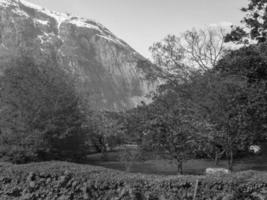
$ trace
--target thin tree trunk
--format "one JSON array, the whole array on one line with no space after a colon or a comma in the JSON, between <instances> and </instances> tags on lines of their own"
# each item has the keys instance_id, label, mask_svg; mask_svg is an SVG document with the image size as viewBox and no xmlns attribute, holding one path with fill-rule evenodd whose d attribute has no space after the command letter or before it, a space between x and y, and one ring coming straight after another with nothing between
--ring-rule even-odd
<instances>
[{"instance_id":1,"label":"thin tree trunk","mask_svg":"<svg viewBox=\"0 0 267 200\"><path fill-rule=\"evenodd\" d=\"M178 173L179 175L183 174L183 161L181 160L177 160L177 167Z\"/></svg>"},{"instance_id":2,"label":"thin tree trunk","mask_svg":"<svg viewBox=\"0 0 267 200\"><path fill-rule=\"evenodd\" d=\"M215 159L215 166L218 166L219 164L218 154L216 152Z\"/></svg>"},{"instance_id":3,"label":"thin tree trunk","mask_svg":"<svg viewBox=\"0 0 267 200\"><path fill-rule=\"evenodd\" d=\"M233 151L231 149L230 154L230 166L229 170L232 171L233 169Z\"/></svg>"},{"instance_id":4,"label":"thin tree trunk","mask_svg":"<svg viewBox=\"0 0 267 200\"><path fill-rule=\"evenodd\" d=\"M104 145L103 147L102 145L101 150L101 158L104 160L106 160L107 156L107 151Z\"/></svg>"},{"instance_id":5,"label":"thin tree trunk","mask_svg":"<svg viewBox=\"0 0 267 200\"><path fill-rule=\"evenodd\" d=\"M233 169L233 156L232 141L230 135L229 129L230 131L229 125L227 128L227 154L228 164L228 168L231 172Z\"/></svg>"},{"instance_id":6,"label":"thin tree trunk","mask_svg":"<svg viewBox=\"0 0 267 200\"><path fill-rule=\"evenodd\" d=\"M228 164L228 168L231 172L233 169L233 151L231 150L230 149L228 153L227 154Z\"/></svg>"},{"instance_id":7,"label":"thin tree trunk","mask_svg":"<svg viewBox=\"0 0 267 200\"><path fill-rule=\"evenodd\" d=\"M125 164L125 168L126 172L130 172L132 164L132 162L130 161L126 161Z\"/></svg>"},{"instance_id":8,"label":"thin tree trunk","mask_svg":"<svg viewBox=\"0 0 267 200\"><path fill-rule=\"evenodd\" d=\"M220 152L216 151L215 160L215 165L218 166L220 161L222 157L225 152L225 151Z\"/></svg>"}]
</instances>

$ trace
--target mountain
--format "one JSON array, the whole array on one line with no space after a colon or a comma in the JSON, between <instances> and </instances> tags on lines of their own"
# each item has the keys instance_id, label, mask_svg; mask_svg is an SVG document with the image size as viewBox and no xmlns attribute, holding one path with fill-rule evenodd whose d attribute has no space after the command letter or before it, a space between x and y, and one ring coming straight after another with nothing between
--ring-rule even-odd
<instances>
[{"instance_id":1,"label":"mountain","mask_svg":"<svg viewBox=\"0 0 267 200\"><path fill-rule=\"evenodd\" d=\"M0 0L0 62L4 63L19 56L24 54L31 57L37 64L52 62L61 67L74 77L77 90L80 94L86 97L90 103L92 108L118 111L132 108L138 104L143 100L147 102L146 94L155 88L155 82L147 79L147 74L152 68L148 61L125 42L114 35L104 26L94 21L87 19L72 16L69 14L54 12L35 5L23 0Z\"/></svg>"}]
</instances>

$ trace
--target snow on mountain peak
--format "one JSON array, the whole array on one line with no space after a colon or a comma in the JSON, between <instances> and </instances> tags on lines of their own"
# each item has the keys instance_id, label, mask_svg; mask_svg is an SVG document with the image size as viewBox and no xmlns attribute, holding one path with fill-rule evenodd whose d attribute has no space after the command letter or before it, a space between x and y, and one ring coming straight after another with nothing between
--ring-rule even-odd
<instances>
[{"instance_id":1,"label":"snow on mountain peak","mask_svg":"<svg viewBox=\"0 0 267 200\"><path fill-rule=\"evenodd\" d=\"M25 6L25 7L33 9L50 17L56 20L58 30L60 30L60 27L63 22L65 22L76 25L77 27L97 30L100 33L97 35L107 40L115 43L125 47L129 47L128 45L121 40L115 36L106 28L101 24L96 22L96 21L90 19L90 20L83 18L79 17L75 17L69 14L52 11L49 10L38 5L36 5L28 1L24 0L0 0L0 6L4 7L4 8L12 6L14 11L21 16L23 15L27 17L29 17L29 15L21 9L21 6ZM35 19L33 20L43 25L47 25L49 21L45 21L42 19Z\"/></svg>"},{"instance_id":2,"label":"snow on mountain peak","mask_svg":"<svg viewBox=\"0 0 267 200\"><path fill-rule=\"evenodd\" d=\"M28 7L30 7L37 10L41 10L44 8L40 7L42 6L36 5L25 0L18 0L18 2L23 4Z\"/></svg>"},{"instance_id":3,"label":"snow on mountain peak","mask_svg":"<svg viewBox=\"0 0 267 200\"><path fill-rule=\"evenodd\" d=\"M40 12L41 12L55 19L56 19L56 20L58 24L58 28L60 27L61 23L69 19L72 16L69 16L69 15L65 13L61 13L53 11L51 11L38 5L36 5L25 0L19 0L17 1L27 7L37 10Z\"/></svg>"}]
</instances>

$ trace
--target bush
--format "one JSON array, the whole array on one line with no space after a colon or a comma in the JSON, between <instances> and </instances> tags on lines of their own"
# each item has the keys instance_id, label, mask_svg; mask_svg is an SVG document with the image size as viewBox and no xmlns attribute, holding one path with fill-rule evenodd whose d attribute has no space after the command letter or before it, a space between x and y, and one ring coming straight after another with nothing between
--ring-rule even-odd
<instances>
[{"instance_id":1,"label":"bush","mask_svg":"<svg viewBox=\"0 0 267 200\"><path fill-rule=\"evenodd\" d=\"M240 200L249 199L253 200L266 198L267 178L267 173L260 173L252 171L243 172L230 175L218 176L159 176L135 174L131 174L103 168L90 166L58 162L43 163L13 166L7 167L3 166L0 172L0 182L1 186L0 191L0 195L1 199L90 199L101 199L112 200L116 199L129 200L172 200L176 199L181 200L192 200L193 198L197 179L198 185L196 199L200 200L209 199L221 200L222 199L229 199Z\"/></svg>"}]
</instances>

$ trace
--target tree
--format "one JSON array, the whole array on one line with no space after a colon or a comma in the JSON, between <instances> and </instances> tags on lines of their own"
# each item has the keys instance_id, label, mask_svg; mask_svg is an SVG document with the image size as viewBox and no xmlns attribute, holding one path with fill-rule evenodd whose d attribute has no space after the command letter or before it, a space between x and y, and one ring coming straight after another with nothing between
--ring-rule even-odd
<instances>
[{"instance_id":1,"label":"tree","mask_svg":"<svg viewBox=\"0 0 267 200\"><path fill-rule=\"evenodd\" d=\"M251 41L249 40L254 40L258 42L259 43L265 42L266 40L267 33L266 31L267 25L266 4L266 0L250 0L248 6L241 9L246 15L241 22L246 26L242 27L238 26L233 26L232 29L231 33L227 35L226 40L227 41L233 41L241 43L249 44Z\"/></svg>"},{"instance_id":2,"label":"tree","mask_svg":"<svg viewBox=\"0 0 267 200\"><path fill-rule=\"evenodd\" d=\"M235 51L226 51L225 36L226 32L221 32L218 38L213 32L208 32L202 31L198 32L193 30L186 33L179 37L172 35L167 36L162 42L155 43L150 49L155 62L155 76L163 80L163 84L159 86L154 98L162 101L164 106L171 98L175 99L175 103L172 103L171 109L163 109L158 116L164 116L162 120L166 119L174 124L183 121L183 117L173 113L172 109L176 110L174 105L180 105L180 107L186 107L187 112L183 112L186 116L190 116L191 130L199 130L191 132L192 139L196 141L194 148L203 150L210 157L214 156L217 161L224 153L228 161L228 167L231 171L233 167L234 156L240 151L246 151L247 147L256 141L263 138L266 131L266 80L266 44L247 46ZM252 1L250 10L254 10L256 4L260 7L263 1ZM168 117L178 117L173 123ZM243 34L240 27L239 34ZM161 121L156 124L165 124ZM166 142L169 147L173 145ZM166 123L168 128L171 124ZM187 128L180 124L180 127ZM176 134L175 138L180 138ZM237 37L238 34L232 36ZM156 136L150 139L153 140ZM207 145L202 145L206 142Z\"/></svg>"},{"instance_id":3,"label":"tree","mask_svg":"<svg viewBox=\"0 0 267 200\"><path fill-rule=\"evenodd\" d=\"M0 124L1 130L0 141L2 146L3 154L11 159L18 154L14 151L21 149L21 154L26 158L14 161L21 162L36 159L64 159L77 159L85 149L84 142L84 117L79 103L79 99L75 92L74 86L66 73L57 66L51 66L35 65L29 58L22 58L9 64L1 78L0 104L1 108ZM29 156L24 152L33 152ZM7 155L13 151L15 155Z\"/></svg>"},{"instance_id":4,"label":"tree","mask_svg":"<svg viewBox=\"0 0 267 200\"><path fill-rule=\"evenodd\" d=\"M247 89L247 84L246 80L236 76L235 77L231 76L226 77L215 74L211 74L208 79L204 76L197 80L194 84L194 91L192 91L195 100L198 104L199 113L201 113L204 120L212 125L213 132L214 134L210 135L211 141L216 145L215 141L219 138L221 146L227 157L228 163L228 167L231 171L233 167L234 154L239 150L245 151L246 149L253 139L253 133L249 128L250 119L247 110L248 106ZM204 91L206 95L202 95Z\"/></svg>"},{"instance_id":5,"label":"tree","mask_svg":"<svg viewBox=\"0 0 267 200\"><path fill-rule=\"evenodd\" d=\"M223 76L210 71L203 74L192 75L189 81L170 88L170 85L165 85L165 90L156 98L161 100L162 104L169 107L164 106L162 110L158 104L156 107L159 116L156 121L156 127L161 131L163 126L165 131L163 139L160 137L159 141L163 141L169 148L175 145L186 145L189 140L190 146L184 149L175 149L181 153L185 153L183 159L193 157L199 150L203 151L208 155L213 155L216 163L224 153L228 161L228 167L231 171L233 168L234 155L239 151L245 151L247 148L257 137L251 128L252 122L248 111L249 107L248 88L247 79L236 76ZM156 144L155 139L158 136L154 135L150 139ZM177 144L175 138L183 144ZM166 134L170 140L163 140L167 138ZM151 132L156 133L156 129ZM172 133L171 130L176 134L167 134Z\"/></svg>"},{"instance_id":6,"label":"tree","mask_svg":"<svg viewBox=\"0 0 267 200\"><path fill-rule=\"evenodd\" d=\"M165 69L165 73L179 74L183 73L182 76L188 76L188 71L192 68L196 68L205 71L215 66L219 60L224 54L227 49L224 40L227 30L221 27L210 27L198 30L194 29L187 31L179 36L169 35L163 39L163 41L155 43L150 49L153 58L156 64L161 67Z\"/></svg>"},{"instance_id":7,"label":"tree","mask_svg":"<svg viewBox=\"0 0 267 200\"><path fill-rule=\"evenodd\" d=\"M103 158L105 158L107 151L111 150L115 147L123 143L125 134L124 133L124 124L122 118L121 113L117 113L106 111L91 111L90 114L87 114L87 119L88 123L90 126L88 127L89 133L88 140L94 145L95 149L103 155Z\"/></svg>"},{"instance_id":8,"label":"tree","mask_svg":"<svg viewBox=\"0 0 267 200\"><path fill-rule=\"evenodd\" d=\"M230 51L219 61L214 70L223 74L239 76L243 76L244 77L252 84L253 84L260 81L266 81L267 79L267 67L266 69L267 61L267 44L265 43L260 43L262 44L255 45L251 45L247 47L244 47L234 51Z\"/></svg>"},{"instance_id":9,"label":"tree","mask_svg":"<svg viewBox=\"0 0 267 200\"><path fill-rule=\"evenodd\" d=\"M157 92L162 92L171 91L184 96L193 104L197 103L191 99L190 91L191 83L193 77L201 77L203 73L215 67L220 59L225 55L227 48L224 40L227 30L221 27L208 27L210 28L197 30L193 29L184 33L178 37L174 35L169 35L160 42L155 43L150 49L155 64L153 68L157 68L153 72L155 76L163 81L165 83L160 85Z\"/></svg>"},{"instance_id":10,"label":"tree","mask_svg":"<svg viewBox=\"0 0 267 200\"><path fill-rule=\"evenodd\" d=\"M247 80L246 98L247 100L247 112L250 117L250 126L249 128L251 132L254 132L255 136L255 143L261 140L265 140L265 135L267 126L266 123L267 99L266 93L267 89L266 86L267 76L266 65L267 67L266 51L267 53L266 43L260 43L262 44L248 46L232 52L229 52L218 64L214 70L224 76L231 76L242 77Z\"/></svg>"},{"instance_id":11,"label":"tree","mask_svg":"<svg viewBox=\"0 0 267 200\"><path fill-rule=\"evenodd\" d=\"M224 141L224 136L221 131L217 130L215 125L207 121L209 120L203 120L203 130L199 130L200 134L198 141L198 145L196 145L196 158L207 158L213 160L214 160L216 166L218 166L220 161L225 154Z\"/></svg>"},{"instance_id":12,"label":"tree","mask_svg":"<svg viewBox=\"0 0 267 200\"><path fill-rule=\"evenodd\" d=\"M226 29L219 27L208 27L210 28L199 30L194 29L184 33L179 37L172 35L167 36L162 42L155 43L150 49L156 65L158 69L155 74L159 78L163 80L164 84L160 85L157 92L161 95L156 95L157 97L162 96L161 101L167 101L165 93L174 93L173 97L178 101L183 101L187 103L191 110L194 110L195 117L198 116L197 111L200 107L199 103L195 99L192 81L193 77L202 77L203 73L207 72L212 68L216 66L219 60L225 53L227 48L224 42L224 37L226 34ZM205 135L209 130L208 123L204 121L199 120L201 117L198 118L198 126L201 126L202 134L195 134L193 138L199 140L198 145L193 146L200 151L200 148L205 149L206 155L214 154L215 160L217 160L223 152L218 146L217 140L219 137L210 134L210 136ZM201 145L201 141L204 141L206 138L205 145ZM207 141L211 142L207 145ZM208 146L211 148L205 148Z\"/></svg>"},{"instance_id":13,"label":"tree","mask_svg":"<svg viewBox=\"0 0 267 200\"><path fill-rule=\"evenodd\" d=\"M143 105L142 109L142 113L146 113L146 120L140 120L142 129L139 138L141 138L139 145L145 150L154 152L160 156L176 161L177 166L177 170L179 174L183 174L183 163L187 160L193 157L194 153L194 145L196 145L196 141L198 129L197 128L196 123L193 112L184 101L177 99L177 95L174 93L166 93L164 96L160 95L156 97L154 102L149 105Z\"/></svg>"},{"instance_id":14,"label":"tree","mask_svg":"<svg viewBox=\"0 0 267 200\"><path fill-rule=\"evenodd\" d=\"M222 154L226 154L228 161L228 168L232 171L234 156L239 150L244 151L249 144L255 141L256 135L252 128L253 126L251 115L249 115L249 109L252 104L248 97L255 92L249 85L248 76L244 76L232 73L230 74L222 73L218 70L223 62L215 59L211 68L206 65L201 66L200 64L196 63L201 70L192 70L192 67L188 66L183 62L185 57L185 50L176 45L182 43L176 37L169 37L162 43L158 43L152 47L156 64L162 66L163 70L158 70L158 77L166 81L159 87L158 94L163 97L163 101L167 102L169 98L168 94L175 94L174 98L178 102L186 102L188 110L193 111L190 115L192 120L191 122L192 130L195 127L200 127L202 131L196 131L193 135L194 139L198 138L199 141L206 141L210 148L206 148L199 142L194 147L197 149L202 148L210 154L212 150L216 160L220 158ZM229 53L221 60L230 61L236 61L237 57L228 57ZM229 68L235 69L236 65L228 65ZM166 111L160 113L170 113L173 111ZM246 59L246 56L241 56L240 59ZM249 66L248 62L244 62L245 66ZM246 72L240 68L240 71ZM181 118L175 121L182 120ZM228 68L222 67L226 70Z\"/></svg>"}]
</instances>

